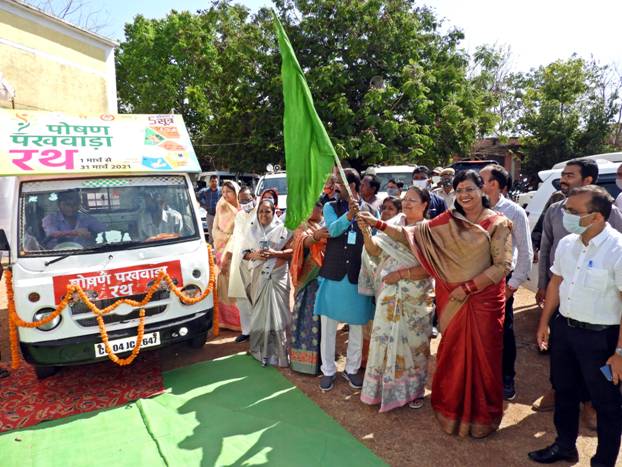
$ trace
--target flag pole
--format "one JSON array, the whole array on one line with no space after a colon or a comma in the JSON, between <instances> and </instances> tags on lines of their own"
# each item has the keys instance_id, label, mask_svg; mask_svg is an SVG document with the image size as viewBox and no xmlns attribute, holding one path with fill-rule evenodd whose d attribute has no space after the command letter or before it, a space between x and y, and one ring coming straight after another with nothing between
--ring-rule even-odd
<instances>
[{"instance_id":1,"label":"flag pole","mask_svg":"<svg viewBox=\"0 0 622 467\"><path fill-rule=\"evenodd\" d=\"M353 199L352 193L343 168L339 158L336 151L335 151L334 155L335 161L342 183L345 187L348 195L348 199ZM371 236L371 228L367 224L363 230L362 228L362 233L367 236ZM339 144L335 147L340 149L347 155L348 155L343 145ZM358 215L358 209L356 213ZM354 219L356 219L356 214Z\"/></svg>"}]
</instances>

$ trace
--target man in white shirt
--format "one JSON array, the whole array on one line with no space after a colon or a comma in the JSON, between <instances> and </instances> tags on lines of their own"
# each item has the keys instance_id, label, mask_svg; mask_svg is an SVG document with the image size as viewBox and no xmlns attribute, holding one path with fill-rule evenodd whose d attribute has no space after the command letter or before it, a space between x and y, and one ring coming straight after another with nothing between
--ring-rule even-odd
<instances>
[{"instance_id":1,"label":"man in white shirt","mask_svg":"<svg viewBox=\"0 0 622 467\"><path fill-rule=\"evenodd\" d=\"M549 326L556 337L551 348L551 379L556 393L554 421L557 431L556 442L544 449L529 453L530 460L541 463L550 463L562 460L578 462L576 443L579 424L579 411L583 387L587 389L598 417L598 444L596 454L591 460L591 466L615 466L620 447L622 432L622 395L618 386L622 376L622 335L619 330L622 313L622 236L606 222L611 212L613 199L603 188L591 185L573 189L569 194L563 212L564 227L571 233L559 242L551 270L553 274L547 288L544 306L537 333L538 346L548 348ZM608 381L603 372L602 367L611 371L613 381ZM551 320L558 305L560 314Z\"/></svg>"},{"instance_id":2,"label":"man in white shirt","mask_svg":"<svg viewBox=\"0 0 622 467\"><path fill-rule=\"evenodd\" d=\"M146 240L162 234L176 234L181 237L184 224L182 215L166 203L161 193L157 191L146 194L144 210L139 214L138 223L138 232L141 240Z\"/></svg>"},{"instance_id":3,"label":"man in white shirt","mask_svg":"<svg viewBox=\"0 0 622 467\"><path fill-rule=\"evenodd\" d=\"M448 209L453 208L456 194L453 188L453 179L455 175L455 170L452 168L445 168L440 171L440 176L439 187L434 189L432 192L436 195L443 199Z\"/></svg>"},{"instance_id":4,"label":"man in white shirt","mask_svg":"<svg viewBox=\"0 0 622 467\"><path fill-rule=\"evenodd\" d=\"M483 168L480 173L484 182L483 191L489 198L492 210L499 212L512 221L512 246L513 250L512 271L507 278L503 347L503 382L504 400L514 400L516 396L514 380L515 376L516 344L513 323L513 312L514 294L519 287L526 281L531 270L533 252L529 225L527 216L523 208L506 198L502 194L509 185L510 181L509 173L500 165L492 164Z\"/></svg>"}]
</instances>

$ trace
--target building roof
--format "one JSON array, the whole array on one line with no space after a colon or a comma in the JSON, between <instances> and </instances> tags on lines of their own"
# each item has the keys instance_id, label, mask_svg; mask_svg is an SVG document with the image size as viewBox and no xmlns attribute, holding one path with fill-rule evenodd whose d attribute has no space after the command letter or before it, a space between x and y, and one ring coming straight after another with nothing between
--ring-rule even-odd
<instances>
[{"instance_id":1,"label":"building roof","mask_svg":"<svg viewBox=\"0 0 622 467\"><path fill-rule=\"evenodd\" d=\"M33 15L74 31L78 33L86 36L107 46L115 48L120 44L113 40L75 25L63 19L59 18L44 11L43 10L19 0L0 0L0 3L6 3L26 11Z\"/></svg>"}]
</instances>

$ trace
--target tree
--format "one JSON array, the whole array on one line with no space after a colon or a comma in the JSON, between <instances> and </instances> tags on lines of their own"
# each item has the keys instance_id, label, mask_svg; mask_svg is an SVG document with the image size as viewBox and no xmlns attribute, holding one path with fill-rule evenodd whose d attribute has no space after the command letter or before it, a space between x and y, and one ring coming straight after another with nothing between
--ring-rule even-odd
<instances>
[{"instance_id":1,"label":"tree","mask_svg":"<svg viewBox=\"0 0 622 467\"><path fill-rule=\"evenodd\" d=\"M557 162L580 156L600 153L608 150L607 141L611 133L614 120L620 108L619 95L619 87L612 87L609 81L609 69L574 56L567 60L560 60L534 70L515 81L522 106L521 114L518 119L518 128L524 135L524 147L527 157L525 168L527 172L532 173L549 168Z\"/></svg>"},{"instance_id":2,"label":"tree","mask_svg":"<svg viewBox=\"0 0 622 467\"><path fill-rule=\"evenodd\" d=\"M440 32L440 25L429 9L415 7L411 0L344 2L336 0L276 0L276 7L304 70L318 111L334 143L346 149L340 155L359 168L374 163L447 163L454 154L466 154L477 135L486 133L493 123L484 94L466 75L469 58L458 46L463 37L460 31ZM205 166L262 170L267 162L282 163L282 95L280 77L280 60L269 10L263 9L253 15L244 7L220 0L196 14L173 11L163 20L148 20L139 16L125 28L126 38L117 52L117 73L120 108L127 112L168 112L172 109L184 115L197 150Z\"/></svg>"}]
</instances>

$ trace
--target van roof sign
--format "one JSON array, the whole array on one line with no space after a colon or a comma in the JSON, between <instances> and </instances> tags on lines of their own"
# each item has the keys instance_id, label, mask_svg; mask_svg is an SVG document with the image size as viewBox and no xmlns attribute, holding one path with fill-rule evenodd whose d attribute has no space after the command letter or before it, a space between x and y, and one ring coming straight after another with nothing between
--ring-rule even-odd
<instances>
[{"instance_id":1,"label":"van roof sign","mask_svg":"<svg viewBox=\"0 0 622 467\"><path fill-rule=\"evenodd\" d=\"M201 169L181 115L102 114L98 115L71 115L62 113L1 109L0 114L0 175L47 175L77 173L125 173L148 172L163 173L178 172L199 173Z\"/></svg>"}]
</instances>

